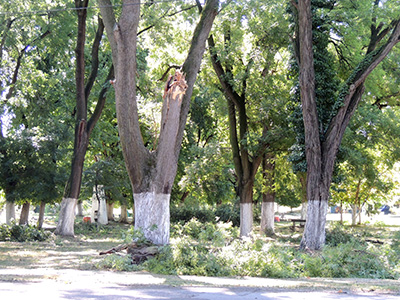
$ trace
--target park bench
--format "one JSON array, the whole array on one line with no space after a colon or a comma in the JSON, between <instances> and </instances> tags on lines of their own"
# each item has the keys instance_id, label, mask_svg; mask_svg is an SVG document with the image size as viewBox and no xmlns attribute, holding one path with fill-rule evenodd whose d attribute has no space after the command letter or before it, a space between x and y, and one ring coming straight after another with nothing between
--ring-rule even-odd
<instances>
[{"instance_id":1,"label":"park bench","mask_svg":"<svg viewBox=\"0 0 400 300\"><path fill-rule=\"evenodd\" d=\"M307 220L301 219L290 219L290 221L294 224L291 227L292 230L295 231L296 225L296 223L299 223L299 227L301 228L305 226L304 225L306 221Z\"/></svg>"}]
</instances>

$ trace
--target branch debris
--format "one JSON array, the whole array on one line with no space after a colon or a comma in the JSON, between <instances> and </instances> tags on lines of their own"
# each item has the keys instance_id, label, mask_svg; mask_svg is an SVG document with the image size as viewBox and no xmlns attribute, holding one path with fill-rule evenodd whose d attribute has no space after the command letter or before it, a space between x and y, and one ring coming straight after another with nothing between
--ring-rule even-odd
<instances>
[{"instance_id":1,"label":"branch debris","mask_svg":"<svg viewBox=\"0 0 400 300\"><path fill-rule=\"evenodd\" d=\"M105 251L100 252L99 255L104 255L118 253L122 252L126 255L130 255L132 258L132 264L139 264L145 261L150 258L155 257L159 252L159 250L157 246L153 245L142 245L140 246L134 242L133 243L127 244L122 244Z\"/></svg>"}]
</instances>

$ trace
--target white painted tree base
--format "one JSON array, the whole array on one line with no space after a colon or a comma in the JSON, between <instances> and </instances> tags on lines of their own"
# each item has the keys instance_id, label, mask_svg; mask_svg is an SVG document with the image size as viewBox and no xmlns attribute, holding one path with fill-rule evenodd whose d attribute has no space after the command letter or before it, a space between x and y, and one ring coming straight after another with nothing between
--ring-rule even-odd
<instances>
[{"instance_id":1,"label":"white painted tree base","mask_svg":"<svg viewBox=\"0 0 400 300\"><path fill-rule=\"evenodd\" d=\"M252 231L253 227L253 216L252 203L240 203L240 236L249 236Z\"/></svg>"},{"instance_id":2,"label":"white painted tree base","mask_svg":"<svg viewBox=\"0 0 400 300\"><path fill-rule=\"evenodd\" d=\"M10 225L13 219L14 221L15 219L15 204L12 202L6 201L6 224Z\"/></svg>"},{"instance_id":3,"label":"white painted tree base","mask_svg":"<svg viewBox=\"0 0 400 300\"><path fill-rule=\"evenodd\" d=\"M67 236L74 236L74 228L75 212L77 201L77 199L71 198L63 198L60 211L59 219L55 233L56 235Z\"/></svg>"},{"instance_id":4,"label":"white painted tree base","mask_svg":"<svg viewBox=\"0 0 400 300\"><path fill-rule=\"evenodd\" d=\"M307 218L307 206L308 202L306 201L304 202L302 202L301 209L301 214L300 218L304 220L308 219Z\"/></svg>"},{"instance_id":5,"label":"white painted tree base","mask_svg":"<svg viewBox=\"0 0 400 300\"><path fill-rule=\"evenodd\" d=\"M328 207L328 201L318 200L309 200L307 207L307 217L303 237L300 246L302 249L319 250L322 248L325 243L325 232L326 218Z\"/></svg>"},{"instance_id":6,"label":"white painted tree base","mask_svg":"<svg viewBox=\"0 0 400 300\"><path fill-rule=\"evenodd\" d=\"M143 231L145 237L157 245L165 245L169 243L170 235L170 212L169 208L170 200L170 194L159 194L149 192L145 193L134 194L135 214L135 229Z\"/></svg>"},{"instance_id":7,"label":"white painted tree base","mask_svg":"<svg viewBox=\"0 0 400 300\"><path fill-rule=\"evenodd\" d=\"M91 219L91 223L93 223L97 221L98 223L104 225L108 224L108 219L106 202L105 197L104 187L102 185L98 185L96 191L96 185L93 189L92 202Z\"/></svg>"},{"instance_id":8,"label":"white painted tree base","mask_svg":"<svg viewBox=\"0 0 400 300\"><path fill-rule=\"evenodd\" d=\"M274 218L275 220L274 202L262 202L261 213L261 230L263 233L272 234L274 233Z\"/></svg>"}]
</instances>

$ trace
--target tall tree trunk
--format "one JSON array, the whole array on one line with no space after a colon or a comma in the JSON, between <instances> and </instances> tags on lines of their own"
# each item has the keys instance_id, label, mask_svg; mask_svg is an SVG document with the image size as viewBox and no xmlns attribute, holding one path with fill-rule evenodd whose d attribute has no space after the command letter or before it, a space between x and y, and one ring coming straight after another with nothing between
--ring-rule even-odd
<instances>
[{"instance_id":1,"label":"tall tree trunk","mask_svg":"<svg viewBox=\"0 0 400 300\"><path fill-rule=\"evenodd\" d=\"M100 185L96 185L94 191L95 189L95 198L97 199L98 203L98 207L97 222L100 224L104 225L108 224L107 211L106 199L105 195L104 186Z\"/></svg>"},{"instance_id":2,"label":"tall tree trunk","mask_svg":"<svg viewBox=\"0 0 400 300\"><path fill-rule=\"evenodd\" d=\"M352 222L352 226L355 226L356 225L357 215L358 207L357 205L353 203L354 204L351 204L352 211L351 218Z\"/></svg>"},{"instance_id":3,"label":"tall tree trunk","mask_svg":"<svg viewBox=\"0 0 400 300\"><path fill-rule=\"evenodd\" d=\"M85 67L84 52L85 44L86 24L87 10L85 9L88 5L88 0L81 1L75 0L75 4L76 8L84 8L77 11L78 19L78 33L76 47L75 51L76 55L76 69L75 73L76 89L77 119L75 129L75 134L74 149L70 176L64 191L64 196L61 205L60 215L55 234L66 236L74 236L74 228L75 210L80 192L84 160L88 144L87 119L87 104L85 96L85 86L84 81Z\"/></svg>"},{"instance_id":4,"label":"tall tree trunk","mask_svg":"<svg viewBox=\"0 0 400 300\"><path fill-rule=\"evenodd\" d=\"M77 211L76 215L78 216L82 216L84 215L83 210L83 205L82 200L78 200L77 203Z\"/></svg>"},{"instance_id":5,"label":"tall tree trunk","mask_svg":"<svg viewBox=\"0 0 400 300\"><path fill-rule=\"evenodd\" d=\"M340 203L340 223L343 224L343 204L341 200Z\"/></svg>"},{"instance_id":6,"label":"tall tree trunk","mask_svg":"<svg viewBox=\"0 0 400 300\"><path fill-rule=\"evenodd\" d=\"M122 223L128 223L128 219L127 208L126 204L121 204L121 210L119 222Z\"/></svg>"},{"instance_id":7,"label":"tall tree trunk","mask_svg":"<svg viewBox=\"0 0 400 300\"><path fill-rule=\"evenodd\" d=\"M163 101L162 115L159 140L156 151L151 153L144 145L140 129L136 93L136 71L137 29L140 17L140 2L136 0L125 0L119 21L117 24L110 0L99 0L100 6L112 52L113 63L116 71L115 91L118 126L125 162L132 185L134 197L135 213L135 228L143 231L146 238L157 244L168 244L170 226L169 207L170 195L175 177L180 149L194 85L205 48L205 43L218 10L219 0L207 0L199 21L195 29L188 54L182 68L183 76L179 71L167 81Z\"/></svg>"},{"instance_id":8,"label":"tall tree trunk","mask_svg":"<svg viewBox=\"0 0 400 300\"><path fill-rule=\"evenodd\" d=\"M10 225L13 219L14 221L15 219L15 206L14 202L8 201L6 201L6 224Z\"/></svg>"},{"instance_id":9,"label":"tall tree trunk","mask_svg":"<svg viewBox=\"0 0 400 300\"><path fill-rule=\"evenodd\" d=\"M114 221L114 216L113 212L114 208L114 203L110 201L107 201L107 217L109 221Z\"/></svg>"},{"instance_id":10,"label":"tall tree trunk","mask_svg":"<svg viewBox=\"0 0 400 300\"><path fill-rule=\"evenodd\" d=\"M86 26L87 8L89 0L75 0L75 7L79 9L77 10L78 20L78 31L76 47L76 70L75 74L76 86L76 120L74 146L70 177L69 178L64 191L59 218L55 234L65 236L74 236L74 229L75 211L80 192L83 168L90 135L102 112L106 98L107 87L104 87L100 92L97 104L91 118L87 122L87 101L96 78L99 65L98 55L100 44L104 29L103 21L99 18L98 23L98 27L92 47L92 64L91 73L85 87L85 58L84 54L85 46ZM113 77L113 67L111 67L107 77L106 82Z\"/></svg>"},{"instance_id":11,"label":"tall tree trunk","mask_svg":"<svg viewBox=\"0 0 400 300\"><path fill-rule=\"evenodd\" d=\"M306 220L307 216L307 195L306 188L307 190L306 177L306 173L299 173L297 174L301 185L302 190L301 191L301 214L300 218L303 220Z\"/></svg>"},{"instance_id":12,"label":"tall tree trunk","mask_svg":"<svg viewBox=\"0 0 400 300\"><path fill-rule=\"evenodd\" d=\"M29 218L30 202L25 202L22 207L20 215L19 225L27 225L29 222Z\"/></svg>"},{"instance_id":13,"label":"tall tree trunk","mask_svg":"<svg viewBox=\"0 0 400 300\"><path fill-rule=\"evenodd\" d=\"M329 186L324 186L321 180L322 175L321 162L322 157L321 146L319 136L319 127L317 110L315 98L315 82L314 61L312 37L312 25L311 0L298 0L298 7L300 52L300 95L301 99L305 132L307 171L307 189L308 207L307 220L301 244L301 248L320 249L324 243L325 239L325 233L326 211L328 206Z\"/></svg>"},{"instance_id":14,"label":"tall tree trunk","mask_svg":"<svg viewBox=\"0 0 400 300\"><path fill-rule=\"evenodd\" d=\"M46 202L42 201L41 201L40 205L39 214L37 225L38 230L39 229L42 229L44 221L44 216L45 212Z\"/></svg>"},{"instance_id":15,"label":"tall tree trunk","mask_svg":"<svg viewBox=\"0 0 400 300\"><path fill-rule=\"evenodd\" d=\"M248 236L252 232L253 226L253 191L254 181L248 181L242 185L240 193L240 236Z\"/></svg>"},{"instance_id":16,"label":"tall tree trunk","mask_svg":"<svg viewBox=\"0 0 400 300\"><path fill-rule=\"evenodd\" d=\"M275 199L275 190L274 192L275 186L274 177L275 163L271 155L264 155L263 160L263 174L265 187L265 191L263 193L263 198L261 212L261 232L262 232L270 236L274 234L274 225L275 217L274 213Z\"/></svg>"},{"instance_id":17,"label":"tall tree trunk","mask_svg":"<svg viewBox=\"0 0 400 300\"><path fill-rule=\"evenodd\" d=\"M357 184L356 191L354 198L354 203L350 206L352 206L352 224L353 226L357 225L357 217L360 216L361 216L360 199L360 193L361 183L361 179L359 179Z\"/></svg>"}]
</instances>

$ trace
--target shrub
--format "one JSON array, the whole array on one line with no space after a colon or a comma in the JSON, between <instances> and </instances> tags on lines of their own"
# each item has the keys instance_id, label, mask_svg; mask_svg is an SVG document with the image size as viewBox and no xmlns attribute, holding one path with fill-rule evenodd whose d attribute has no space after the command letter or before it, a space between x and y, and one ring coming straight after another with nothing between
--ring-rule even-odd
<instances>
[{"instance_id":1,"label":"shrub","mask_svg":"<svg viewBox=\"0 0 400 300\"><path fill-rule=\"evenodd\" d=\"M45 241L50 237L50 233L46 232L42 229L37 229L36 227L29 225L19 225L14 223L10 225L4 224L0 225L0 241L14 241L18 242L35 241Z\"/></svg>"},{"instance_id":2,"label":"shrub","mask_svg":"<svg viewBox=\"0 0 400 300\"><path fill-rule=\"evenodd\" d=\"M228 204L223 204L219 206L215 209L215 214L219 221L227 223L232 221L233 226L238 227L240 226L240 211L238 207Z\"/></svg>"},{"instance_id":3,"label":"shrub","mask_svg":"<svg viewBox=\"0 0 400 300\"><path fill-rule=\"evenodd\" d=\"M348 229L345 229L345 227L339 223L334 223L330 228L326 230L326 245L332 246L336 246L340 244L343 244L355 241L354 236Z\"/></svg>"},{"instance_id":4,"label":"shrub","mask_svg":"<svg viewBox=\"0 0 400 300\"><path fill-rule=\"evenodd\" d=\"M215 223L218 221L226 223L232 222L233 226L238 227L240 226L240 211L238 207L231 205L227 204L223 204L213 208L204 208L194 207L180 206L176 207L171 205L170 212L171 223L184 223L188 222L192 219L195 218L202 223L206 223L211 222Z\"/></svg>"},{"instance_id":5,"label":"shrub","mask_svg":"<svg viewBox=\"0 0 400 300\"><path fill-rule=\"evenodd\" d=\"M363 241L366 231L359 228L348 228L336 225L328 230L327 237L328 244L321 251L311 252L300 251L295 244L268 240L263 236L254 235L247 238L239 238L239 230L230 223L215 222L203 223L194 218L183 224L177 223L172 226L170 245L159 248L159 254L143 263L140 267L151 272L175 275L228 276L251 276L277 278L317 277L340 278L352 277L382 279L398 279L400 274L399 244L396 240L392 243L376 244ZM126 266L116 258L108 258L104 266L127 270L131 266ZM400 238L400 233L393 233L394 238Z\"/></svg>"},{"instance_id":6,"label":"shrub","mask_svg":"<svg viewBox=\"0 0 400 300\"><path fill-rule=\"evenodd\" d=\"M179 207L171 206L170 211L170 215L171 221L172 223L183 222L187 222L194 218L198 219L200 222L204 223L211 222L215 222L215 216L214 212L210 209L204 209L196 207L192 207L180 206Z\"/></svg>"}]
</instances>

